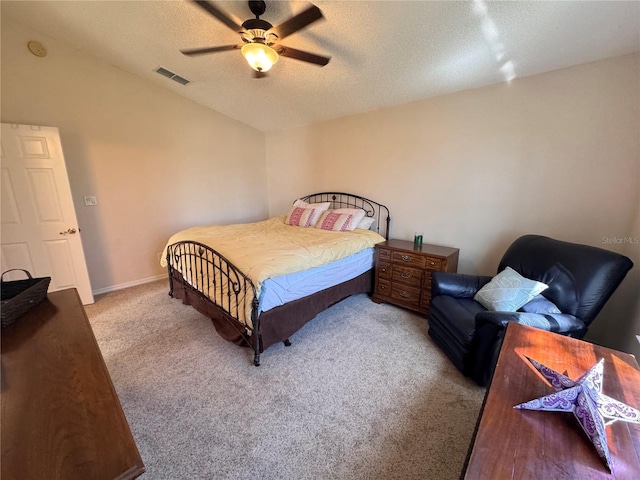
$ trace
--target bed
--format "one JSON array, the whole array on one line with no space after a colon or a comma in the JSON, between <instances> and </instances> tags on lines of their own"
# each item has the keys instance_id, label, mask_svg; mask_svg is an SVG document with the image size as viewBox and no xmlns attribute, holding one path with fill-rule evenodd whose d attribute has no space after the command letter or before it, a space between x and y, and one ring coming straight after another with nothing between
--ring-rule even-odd
<instances>
[{"instance_id":1,"label":"bed","mask_svg":"<svg viewBox=\"0 0 640 480\"><path fill-rule=\"evenodd\" d=\"M280 342L290 346L290 337L323 310L353 294L371 292L373 284L373 245L389 238L390 215L387 207L377 202L354 194L335 192L321 192L297 199L288 215L248 224L190 228L172 235L167 243L166 256L161 262L168 270L170 296L181 300L212 320L218 334L226 340L254 349L254 366L260 366L260 355L270 346ZM339 232L340 221L351 228ZM314 222L322 222L323 229L312 226ZM291 226L308 220L308 225Z\"/></svg>"}]
</instances>

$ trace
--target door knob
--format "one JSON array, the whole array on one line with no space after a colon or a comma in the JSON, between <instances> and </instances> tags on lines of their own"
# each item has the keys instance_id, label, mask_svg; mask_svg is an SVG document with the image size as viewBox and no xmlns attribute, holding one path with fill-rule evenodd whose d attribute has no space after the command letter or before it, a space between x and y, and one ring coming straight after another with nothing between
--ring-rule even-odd
<instances>
[{"instance_id":1,"label":"door knob","mask_svg":"<svg viewBox=\"0 0 640 480\"><path fill-rule=\"evenodd\" d=\"M77 233L75 228L70 228L66 231L62 232L60 232L60 235L73 234Z\"/></svg>"}]
</instances>

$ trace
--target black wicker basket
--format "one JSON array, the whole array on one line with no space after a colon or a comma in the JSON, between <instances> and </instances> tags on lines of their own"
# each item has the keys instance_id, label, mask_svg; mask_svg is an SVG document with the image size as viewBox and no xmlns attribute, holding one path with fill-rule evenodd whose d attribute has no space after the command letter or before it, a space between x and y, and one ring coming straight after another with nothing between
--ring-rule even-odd
<instances>
[{"instance_id":1,"label":"black wicker basket","mask_svg":"<svg viewBox=\"0 0 640 480\"><path fill-rule=\"evenodd\" d=\"M3 272L0 278L1 294L0 292L1 303L0 307L1 313L1 325L4 327L13 323L31 308L40 302L46 297L51 277L34 278L27 270L19 269L13 269ZM4 282L4 275L9 272L18 270L24 272L28 278L23 280L9 281Z\"/></svg>"}]
</instances>

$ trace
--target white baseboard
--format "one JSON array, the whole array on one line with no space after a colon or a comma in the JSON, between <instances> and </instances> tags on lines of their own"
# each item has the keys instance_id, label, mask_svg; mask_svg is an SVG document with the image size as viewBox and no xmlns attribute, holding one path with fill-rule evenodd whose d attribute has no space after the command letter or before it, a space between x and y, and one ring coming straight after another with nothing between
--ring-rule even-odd
<instances>
[{"instance_id":1,"label":"white baseboard","mask_svg":"<svg viewBox=\"0 0 640 480\"><path fill-rule=\"evenodd\" d=\"M135 286L140 285L167 278L167 274L163 274L134 281L112 286L100 289L94 290L92 292L94 296Z\"/></svg>"}]
</instances>

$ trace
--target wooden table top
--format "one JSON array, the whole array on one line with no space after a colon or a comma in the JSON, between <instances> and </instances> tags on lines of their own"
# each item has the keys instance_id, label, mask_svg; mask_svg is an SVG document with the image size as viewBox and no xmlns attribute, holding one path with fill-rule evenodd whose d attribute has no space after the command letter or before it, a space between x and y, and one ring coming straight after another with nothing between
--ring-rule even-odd
<instances>
[{"instance_id":1,"label":"wooden table top","mask_svg":"<svg viewBox=\"0 0 640 480\"><path fill-rule=\"evenodd\" d=\"M75 289L54 292L10 326L2 328L1 349L2 376L1 381L1 475L3 479L37 480L72 479L132 479L143 473L145 469L83 307Z\"/></svg>"},{"instance_id":2,"label":"wooden table top","mask_svg":"<svg viewBox=\"0 0 640 480\"><path fill-rule=\"evenodd\" d=\"M640 478L640 424L618 421L606 427L607 437L613 464L613 473L609 472L604 462L572 413L560 412L517 410L513 406L551 393L555 391L537 371L524 359L525 355L575 380L597 363L600 358L604 358L604 376L602 392L608 396L640 410L640 371L634 356L560 335L516 324L509 323L492 382L488 390L466 469L463 475L465 479L523 479L635 479Z\"/></svg>"}]
</instances>

